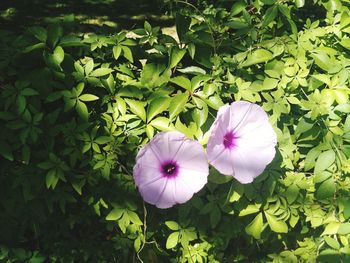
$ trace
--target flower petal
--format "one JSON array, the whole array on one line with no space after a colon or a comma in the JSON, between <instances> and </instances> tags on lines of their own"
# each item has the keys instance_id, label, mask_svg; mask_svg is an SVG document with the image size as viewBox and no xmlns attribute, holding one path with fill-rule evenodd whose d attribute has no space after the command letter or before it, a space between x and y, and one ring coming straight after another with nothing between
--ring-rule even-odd
<instances>
[{"instance_id":1,"label":"flower petal","mask_svg":"<svg viewBox=\"0 0 350 263\"><path fill-rule=\"evenodd\" d=\"M179 132L175 131L171 131L167 132L163 132L159 133L156 137L154 137L150 143L150 145L155 152L156 152L159 157L160 160L163 161L173 160L175 158L174 157L185 140L187 139L185 135Z\"/></svg>"},{"instance_id":2,"label":"flower petal","mask_svg":"<svg viewBox=\"0 0 350 263\"><path fill-rule=\"evenodd\" d=\"M157 205L162 198L164 198L163 195L166 189L168 179L166 178L161 178L158 180L156 180L152 182L139 187L139 191L144 200L149 203L155 205Z\"/></svg>"},{"instance_id":3,"label":"flower petal","mask_svg":"<svg viewBox=\"0 0 350 263\"><path fill-rule=\"evenodd\" d=\"M245 126L247 122L253 118L253 121L257 120L261 121L265 121L267 120L267 116L265 112L263 110L264 116L259 116L261 115L256 116L253 114L260 113L260 111L256 109L262 109L257 105L249 102L243 101L239 101L231 103L230 108L230 123L229 127L234 133L238 133L237 132L240 128Z\"/></svg>"},{"instance_id":4,"label":"flower petal","mask_svg":"<svg viewBox=\"0 0 350 263\"><path fill-rule=\"evenodd\" d=\"M219 144L221 145L216 145L209 151L208 152L209 162L221 173L225 175L229 175L234 176L233 163L231 156L231 150L224 147L223 144Z\"/></svg>"},{"instance_id":5,"label":"flower petal","mask_svg":"<svg viewBox=\"0 0 350 263\"><path fill-rule=\"evenodd\" d=\"M210 137L208 144L209 143L213 143L215 144L222 143L221 139L225 134L230 123L230 107L229 105L225 105L221 107L220 107L218 111L217 116L210 130L211 135L215 134L216 135ZM210 138L213 141L210 142Z\"/></svg>"},{"instance_id":6,"label":"flower petal","mask_svg":"<svg viewBox=\"0 0 350 263\"><path fill-rule=\"evenodd\" d=\"M141 149L137 155L136 160L136 164L134 167L134 175L135 183L139 186L142 182L151 180L156 177L157 177L161 174L160 171L160 162L156 154L151 148L149 145L147 145Z\"/></svg>"},{"instance_id":7,"label":"flower petal","mask_svg":"<svg viewBox=\"0 0 350 263\"><path fill-rule=\"evenodd\" d=\"M273 159L275 155L275 149L273 145L271 145L268 147L246 147L242 146L236 148L234 151L231 151L231 161L233 162L234 176L238 181L244 184L250 183L258 176L263 172L266 167Z\"/></svg>"},{"instance_id":8,"label":"flower petal","mask_svg":"<svg viewBox=\"0 0 350 263\"><path fill-rule=\"evenodd\" d=\"M243 101L233 102L230 106L226 105L220 109L218 116L213 125L207 148L207 152L209 161L220 173L233 176L242 183L250 183L259 175L263 172L266 166L273 160L275 153L275 146L277 142L276 134L268 120L268 116L262 108L255 104ZM228 149L224 147L224 140L225 132L233 132L235 139L233 147Z\"/></svg>"},{"instance_id":9,"label":"flower petal","mask_svg":"<svg viewBox=\"0 0 350 263\"><path fill-rule=\"evenodd\" d=\"M185 139L185 140L177 152L175 156L175 161L179 164L180 168L186 168L195 171L197 171L208 174L209 171L208 162L205 152L202 146L199 142L193 140L187 139Z\"/></svg>"},{"instance_id":10,"label":"flower petal","mask_svg":"<svg viewBox=\"0 0 350 263\"><path fill-rule=\"evenodd\" d=\"M140 194L146 202L153 204L160 208L168 208L178 203L183 203L187 201L206 184L209 171L206 155L202 146L196 141L188 139L182 133L176 132L163 132L158 134L146 145L140 150L136 158L136 163L134 167L134 174L135 182L139 189ZM164 162L170 162L175 163L174 169L178 169L176 173L170 175L164 172Z\"/></svg>"},{"instance_id":11,"label":"flower petal","mask_svg":"<svg viewBox=\"0 0 350 263\"><path fill-rule=\"evenodd\" d=\"M209 170L204 171L198 171L194 169L182 168L181 169L179 175L176 181L178 187L175 189L177 189L176 200L180 203L184 203L179 201L187 199L185 202L190 199L193 195L193 194L198 192L204 187L207 182L207 178L208 176ZM207 166L208 168L208 163Z\"/></svg>"},{"instance_id":12,"label":"flower petal","mask_svg":"<svg viewBox=\"0 0 350 263\"><path fill-rule=\"evenodd\" d=\"M263 122L259 124L250 124L246 126L241 128L240 133L239 131L240 134L236 140L236 144L238 145L240 144L244 144L244 147L256 147L261 148L270 146L275 147L277 143L277 137L271 125L267 122Z\"/></svg>"}]
</instances>

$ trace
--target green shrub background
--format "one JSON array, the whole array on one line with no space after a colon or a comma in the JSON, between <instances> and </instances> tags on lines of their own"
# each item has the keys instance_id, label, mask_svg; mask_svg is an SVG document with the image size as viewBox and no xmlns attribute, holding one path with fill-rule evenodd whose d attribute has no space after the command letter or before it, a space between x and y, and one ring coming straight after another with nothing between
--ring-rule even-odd
<instances>
[{"instance_id":1,"label":"green shrub background","mask_svg":"<svg viewBox=\"0 0 350 263\"><path fill-rule=\"evenodd\" d=\"M86 33L77 33L72 15L58 23L44 23L18 30L3 28L0 33L0 261L5 262L316 262L346 262L350 260L350 179L350 110L349 97L350 3L344 0L284 1L265 0L241 1L163 1L163 5L174 17L177 34L163 34L159 26L145 22L143 27L105 33L104 29ZM187 203L165 210L143 203L133 181L132 172L136 152L159 131L177 130L205 145L208 139L208 131L220 106L236 100L245 100L257 103L265 109L278 136L277 154L274 160L254 183L243 186L230 177L222 176L211 167L208 185Z\"/></svg>"}]
</instances>

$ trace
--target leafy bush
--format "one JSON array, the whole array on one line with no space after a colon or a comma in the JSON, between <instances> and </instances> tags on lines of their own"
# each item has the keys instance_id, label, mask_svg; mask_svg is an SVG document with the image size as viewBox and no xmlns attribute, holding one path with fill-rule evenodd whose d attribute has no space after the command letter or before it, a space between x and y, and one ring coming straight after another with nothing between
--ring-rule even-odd
<instances>
[{"instance_id":1,"label":"leafy bush","mask_svg":"<svg viewBox=\"0 0 350 263\"><path fill-rule=\"evenodd\" d=\"M200 10L191 4L182 10L177 9L176 24L179 41L146 22L142 28L110 35L94 34L70 34L67 28L54 24L47 27L32 27L20 34L4 30L0 32L0 80L1 84L0 125L0 208L0 259L9 262L129 262L140 260L147 262L201 262L264 261L281 262L349 260L350 211L349 192L350 151L349 58L350 11L347 1L333 0L314 3L306 8L301 0L280 2L261 0L249 5L244 1L233 2L223 1L221 7L204 3ZM187 203L168 210L161 210L143 203L134 185L132 170L137 150L158 132L175 129L206 145L208 130L216 115L217 109L225 103L240 99L258 103L267 111L278 137L278 153L273 162L253 184L242 185L231 178L220 175L212 167L207 186ZM312 7L319 20L304 19L305 10ZM181 0L173 5L181 6Z\"/></svg>"}]
</instances>

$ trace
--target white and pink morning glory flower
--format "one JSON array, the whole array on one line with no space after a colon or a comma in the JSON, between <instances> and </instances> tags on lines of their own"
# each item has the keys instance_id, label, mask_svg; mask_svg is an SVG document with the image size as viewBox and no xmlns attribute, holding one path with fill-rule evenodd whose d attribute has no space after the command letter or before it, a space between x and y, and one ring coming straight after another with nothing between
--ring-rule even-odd
<instances>
[{"instance_id":1,"label":"white and pink morning glory flower","mask_svg":"<svg viewBox=\"0 0 350 263\"><path fill-rule=\"evenodd\" d=\"M168 208L174 205L187 202L194 194L202 189L207 182L208 172L209 174L208 161L206 155L202 146L199 142L189 139L179 132L174 131L158 133L154 138L139 151L136 158L136 163L133 171L135 182L143 199L147 202L155 205L159 208Z\"/></svg>"},{"instance_id":2,"label":"white and pink morning glory flower","mask_svg":"<svg viewBox=\"0 0 350 263\"><path fill-rule=\"evenodd\" d=\"M263 172L265 168L273 159L275 155L275 148L277 141L276 135L271 125L268 120L268 116L260 106L246 101L233 102L231 105L225 105L221 107L211 129L211 133L207 147L207 153L209 161L219 172L225 175L231 175L243 184L250 183Z\"/></svg>"}]
</instances>

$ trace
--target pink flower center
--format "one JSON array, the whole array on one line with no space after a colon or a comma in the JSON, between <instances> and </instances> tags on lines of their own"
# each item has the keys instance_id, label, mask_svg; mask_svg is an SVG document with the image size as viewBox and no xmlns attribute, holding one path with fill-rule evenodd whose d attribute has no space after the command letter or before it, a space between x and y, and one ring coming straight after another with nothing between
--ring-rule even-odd
<instances>
[{"instance_id":1,"label":"pink flower center","mask_svg":"<svg viewBox=\"0 0 350 263\"><path fill-rule=\"evenodd\" d=\"M176 162L174 161L167 161L162 164L161 169L162 175L165 177L176 177L178 174L179 168Z\"/></svg>"},{"instance_id":2,"label":"pink flower center","mask_svg":"<svg viewBox=\"0 0 350 263\"><path fill-rule=\"evenodd\" d=\"M225 148L227 149L231 149L235 147L236 143L235 143L237 138L233 132L231 131L229 132L228 132L224 135L223 142Z\"/></svg>"}]
</instances>

